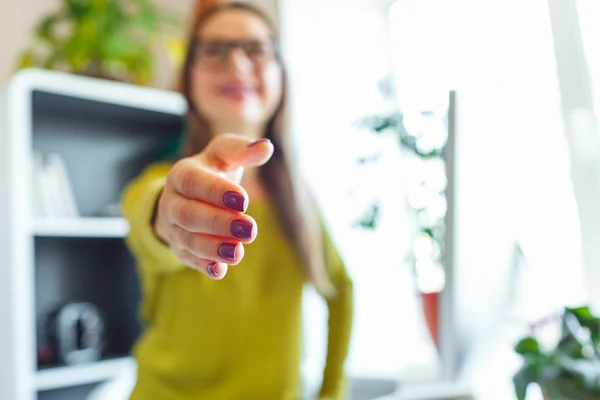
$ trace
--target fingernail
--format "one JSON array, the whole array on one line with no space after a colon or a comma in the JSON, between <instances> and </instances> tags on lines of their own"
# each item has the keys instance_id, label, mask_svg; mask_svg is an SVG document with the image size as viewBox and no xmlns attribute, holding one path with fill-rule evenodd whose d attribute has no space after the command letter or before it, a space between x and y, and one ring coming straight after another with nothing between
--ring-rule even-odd
<instances>
[{"instance_id":1,"label":"fingernail","mask_svg":"<svg viewBox=\"0 0 600 400\"><path fill-rule=\"evenodd\" d=\"M217 263L215 262L211 262L208 266L208 272L210 276L214 277L218 277L216 270Z\"/></svg>"},{"instance_id":2,"label":"fingernail","mask_svg":"<svg viewBox=\"0 0 600 400\"><path fill-rule=\"evenodd\" d=\"M261 138L249 144L248 147L252 147L260 143L270 143L271 141L267 138Z\"/></svg>"},{"instance_id":3,"label":"fingernail","mask_svg":"<svg viewBox=\"0 0 600 400\"><path fill-rule=\"evenodd\" d=\"M235 261L235 256L237 245L230 243L224 243L219 246L219 247L217 252L220 257L228 260Z\"/></svg>"},{"instance_id":4,"label":"fingernail","mask_svg":"<svg viewBox=\"0 0 600 400\"><path fill-rule=\"evenodd\" d=\"M244 212L246 208L246 201L244 196L239 193L231 191L229 191L223 194L223 202L225 206L236 211Z\"/></svg>"},{"instance_id":5,"label":"fingernail","mask_svg":"<svg viewBox=\"0 0 600 400\"><path fill-rule=\"evenodd\" d=\"M233 221L230 225L230 230L233 236L238 238L245 239L249 239L252 237L252 233L254 226L254 224L248 221L238 219Z\"/></svg>"}]
</instances>

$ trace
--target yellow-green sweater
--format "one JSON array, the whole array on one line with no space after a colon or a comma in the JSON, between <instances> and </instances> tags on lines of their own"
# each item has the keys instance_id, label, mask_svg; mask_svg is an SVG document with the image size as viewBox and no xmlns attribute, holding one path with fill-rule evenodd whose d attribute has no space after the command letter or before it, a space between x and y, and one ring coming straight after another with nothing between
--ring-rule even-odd
<instances>
[{"instance_id":1,"label":"yellow-green sweater","mask_svg":"<svg viewBox=\"0 0 600 400\"><path fill-rule=\"evenodd\" d=\"M181 263L172 251L155 236L151 222L152 212L169 170L170 164L156 164L149 167L125 189L122 201L124 214L131 226L127 242L136 259L143 289L142 315L146 323L146 329L134 348L134 355L138 363L138 379L131 400L278 400L299 399L302 327L301 307L302 289L305 281L299 259L281 229L271 204L267 201L250 202L247 213L256 219L259 230L258 236L252 244L246 245L245 257L239 265L231 267L223 280L215 281ZM320 398L345 399L344 365L350 341L353 310L352 284L330 237L326 234L325 256L330 277L338 292L337 297L326 300L329 312L327 357L320 394Z\"/></svg>"}]
</instances>

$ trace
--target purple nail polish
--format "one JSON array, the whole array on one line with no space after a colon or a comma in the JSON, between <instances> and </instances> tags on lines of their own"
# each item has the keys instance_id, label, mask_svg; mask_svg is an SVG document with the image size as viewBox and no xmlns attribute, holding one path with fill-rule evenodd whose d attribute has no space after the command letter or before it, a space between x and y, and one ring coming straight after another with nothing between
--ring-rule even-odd
<instances>
[{"instance_id":1,"label":"purple nail polish","mask_svg":"<svg viewBox=\"0 0 600 400\"><path fill-rule=\"evenodd\" d=\"M224 193L222 200L225 206L236 211L243 212L246 210L246 201L244 196L239 193L231 191L227 191L229 192Z\"/></svg>"},{"instance_id":2,"label":"purple nail polish","mask_svg":"<svg viewBox=\"0 0 600 400\"><path fill-rule=\"evenodd\" d=\"M252 233L254 226L251 222L243 220L238 219L233 221L230 225L230 230L233 236L242 239L249 239L252 237Z\"/></svg>"},{"instance_id":3,"label":"purple nail polish","mask_svg":"<svg viewBox=\"0 0 600 400\"><path fill-rule=\"evenodd\" d=\"M218 254L221 258L233 261L235 261L235 257L237 245L236 244L228 243L222 243L219 247L217 251Z\"/></svg>"},{"instance_id":4,"label":"purple nail polish","mask_svg":"<svg viewBox=\"0 0 600 400\"><path fill-rule=\"evenodd\" d=\"M210 276L214 277L218 277L216 270L217 263L215 262L211 262L208 266L208 272Z\"/></svg>"},{"instance_id":5,"label":"purple nail polish","mask_svg":"<svg viewBox=\"0 0 600 400\"><path fill-rule=\"evenodd\" d=\"M252 147L260 143L270 143L270 140L266 138L261 138L249 144L248 147Z\"/></svg>"}]
</instances>

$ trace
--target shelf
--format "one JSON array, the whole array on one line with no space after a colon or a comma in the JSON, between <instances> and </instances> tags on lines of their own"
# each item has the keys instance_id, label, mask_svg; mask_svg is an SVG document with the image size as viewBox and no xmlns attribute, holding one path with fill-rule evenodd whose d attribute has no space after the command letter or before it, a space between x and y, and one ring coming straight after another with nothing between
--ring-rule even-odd
<instances>
[{"instance_id":1,"label":"shelf","mask_svg":"<svg viewBox=\"0 0 600 400\"><path fill-rule=\"evenodd\" d=\"M35 381L37 391L51 390L76 386L106 381L120 376L126 371L134 367L136 362L130 357L119 358L101 361L93 363L70 366L57 367L39 370L36 374Z\"/></svg>"},{"instance_id":2,"label":"shelf","mask_svg":"<svg viewBox=\"0 0 600 400\"><path fill-rule=\"evenodd\" d=\"M101 218L52 219L41 219L34 222L33 229L33 235L41 237L93 237L116 238L122 238L126 236L129 230L128 222L123 218Z\"/></svg>"},{"instance_id":3,"label":"shelf","mask_svg":"<svg viewBox=\"0 0 600 400\"><path fill-rule=\"evenodd\" d=\"M129 225L119 212L123 190L163 153L166 147L179 140L184 129L187 105L184 97L177 93L44 70L22 70L10 80L6 94L0 94L0 187L7 187L5 195L0 197L0 313L3 317L0 330L0 400L27 399L59 400L85 397L91 386L135 370L135 362L127 357L144 327L138 317L140 297L142 292L135 258L124 239L130 232ZM48 342L44 324L50 312L60 305L73 302L88 302L97 306L105 322L106 358L97 363L72 366L57 365L38 368L36 364L37 346ZM41 213L47 207L37 207L36 179L23 184L23 170L33 178L32 160L35 154L58 154L63 158L78 213Z\"/></svg>"}]
</instances>

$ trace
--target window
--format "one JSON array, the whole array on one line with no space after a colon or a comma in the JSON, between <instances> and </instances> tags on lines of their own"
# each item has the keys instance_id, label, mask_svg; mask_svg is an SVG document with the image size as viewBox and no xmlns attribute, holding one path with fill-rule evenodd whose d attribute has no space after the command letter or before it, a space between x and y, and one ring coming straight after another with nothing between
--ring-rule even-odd
<instances>
[{"instance_id":1,"label":"window","mask_svg":"<svg viewBox=\"0 0 600 400\"><path fill-rule=\"evenodd\" d=\"M300 155L311 154L300 159L303 172L310 183L354 281L356 301L355 326L348 369L353 376L398 379L403 372L433 362L434 354L420 311L411 270L404 262L409 242L404 183L410 175L409 170L398 157L399 148L394 140L381 139L357 127L360 119L381 112L384 105L378 84L389 72L388 16L386 8L377 2L354 2L350 6L346 0L303 0L298 2L288 2L282 11L283 47L290 74L291 98L291 125ZM319 300L312 296L307 304L309 319L307 372L318 380L319 365L323 355L315 357L314 348L324 349L325 343L323 318L326 314ZM352 227L367 209L375 196L382 202L382 224L374 231ZM359 165L358 158L372 156L380 152L379 163Z\"/></svg>"},{"instance_id":2,"label":"window","mask_svg":"<svg viewBox=\"0 0 600 400\"><path fill-rule=\"evenodd\" d=\"M490 1L456 0L451 2L440 0L398 0L391 9L395 67L399 93L405 94L405 107L420 106L435 94L451 88L458 90L459 106L459 146L463 188L459 201L473 206L477 216L466 210L463 216L468 219L501 212L506 235L522 241L532 259L545 261L534 262L547 271L548 263L564 268L548 258L551 254L569 259L580 268L577 211L569 176L569 153L562 126L559 88L555 64L552 35L546 1ZM571 234L547 228L556 222ZM549 250L544 244L560 243L560 249ZM495 197L490 198L482 192L488 189ZM484 240L495 240L494 235Z\"/></svg>"},{"instance_id":3,"label":"window","mask_svg":"<svg viewBox=\"0 0 600 400\"><path fill-rule=\"evenodd\" d=\"M597 23L600 18L600 2L592 0L577 0L577 4L578 14L586 61L588 65L588 69L593 86L593 94L597 116L600 116L600 46L599 48L600 28Z\"/></svg>"},{"instance_id":4,"label":"window","mask_svg":"<svg viewBox=\"0 0 600 400\"><path fill-rule=\"evenodd\" d=\"M495 388L480 397L511 398L510 378L513 371L505 361L512 351L512 339L502 333L508 322L520 318L536 319L565 304L576 303L582 298L583 270L578 212L571 181L569 151L563 126L560 91L547 0L452 0L397 0L391 9L392 49L397 86L402 109L432 107L440 93L455 88L458 98L457 190L456 219L457 229L456 268L454 272L456 340L469 372L476 387ZM517 283L513 255L516 244L520 244L527 257L530 281ZM514 308L513 288L522 284L521 301ZM499 396L498 381L507 397ZM490 354L477 354L477 348L483 349ZM501 360L492 358L496 349ZM526 315L514 313L526 309Z\"/></svg>"},{"instance_id":5,"label":"window","mask_svg":"<svg viewBox=\"0 0 600 400\"><path fill-rule=\"evenodd\" d=\"M381 140L355 127L358 119L381 111L384 106L378 89L379 80L388 74L391 60L402 110L436 107L437 95L451 88L457 89L459 101L459 155L457 168L460 175L458 268L456 274L458 340L465 356L474 345L509 318L510 292L514 285L513 256L515 242L521 243L534 275L534 286L526 286L525 300L536 313L545 313L538 304L564 305L581 294L582 268L577 210L569 175L569 155L562 126L559 88L546 0L452 0L399 0L387 11L381 2L348 2L344 0L304 0L300 2L285 2L282 10L283 46L291 77L291 125L296 137L299 154L311 154L301 160L303 170L310 182L356 284L356 325L348 371L359 376L408 376L420 366L432 365L431 348L415 293L414 276L402 259L409 250L409 235L405 185L412 177L408 162L398 155L398 146L392 141ZM352 223L377 192L382 202L383 224L374 232L351 228ZM358 167L358 157L380 152L380 163ZM310 346L324 348L324 337L312 333L308 339ZM317 321L325 314L314 313L310 327L320 327ZM503 355L512 352L512 342L503 342Z\"/></svg>"}]
</instances>

